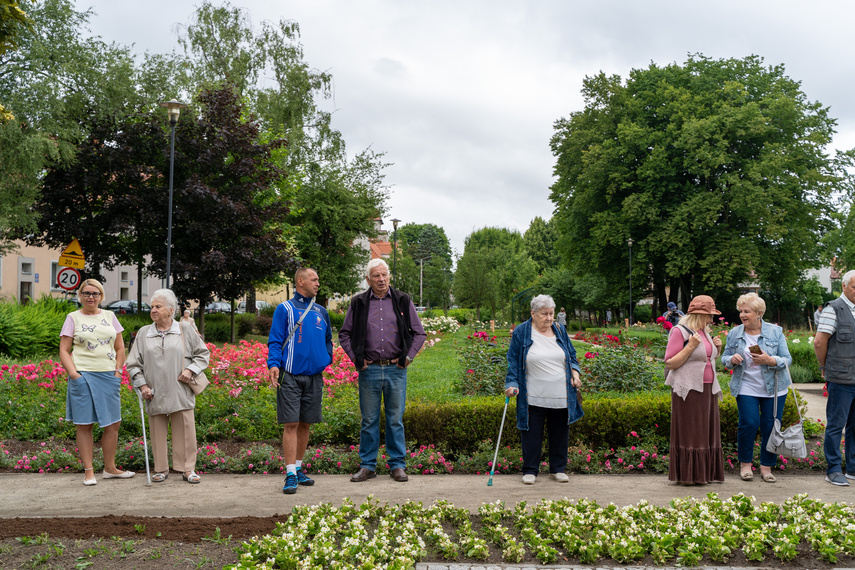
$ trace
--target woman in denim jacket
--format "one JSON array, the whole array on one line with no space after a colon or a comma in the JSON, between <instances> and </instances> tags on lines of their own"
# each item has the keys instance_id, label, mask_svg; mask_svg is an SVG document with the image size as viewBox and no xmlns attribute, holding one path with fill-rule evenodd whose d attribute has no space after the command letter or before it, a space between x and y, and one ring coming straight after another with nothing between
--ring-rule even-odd
<instances>
[{"instance_id":1,"label":"woman in denim jacket","mask_svg":"<svg viewBox=\"0 0 855 570\"><path fill-rule=\"evenodd\" d=\"M559 482L569 482L566 472L569 431L569 425L581 418L583 413L575 390L581 386L580 370L575 351L564 326L554 323L554 301L549 295L538 295L531 300L531 318L515 328L507 355L508 365L505 394L509 397L517 395L517 427L521 431L523 484L534 484L540 467L544 423L547 427L549 451L549 467L552 478Z\"/></svg>"},{"instance_id":2,"label":"woman in denim jacket","mask_svg":"<svg viewBox=\"0 0 855 570\"><path fill-rule=\"evenodd\" d=\"M736 398L739 416L737 447L742 480L753 480L753 454L758 427L761 433L760 464L760 476L763 481L772 483L777 480L771 472L777 461L776 455L765 450L774 422L773 414L775 377L778 376L778 420L782 417L788 387L791 382L786 369L792 359L781 327L763 321L762 317L766 308L765 301L754 292L739 297L737 305L742 323L730 331L721 361L724 366L733 370L730 386L731 394ZM759 348L753 352L749 349L755 345Z\"/></svg>"}]
</instances>

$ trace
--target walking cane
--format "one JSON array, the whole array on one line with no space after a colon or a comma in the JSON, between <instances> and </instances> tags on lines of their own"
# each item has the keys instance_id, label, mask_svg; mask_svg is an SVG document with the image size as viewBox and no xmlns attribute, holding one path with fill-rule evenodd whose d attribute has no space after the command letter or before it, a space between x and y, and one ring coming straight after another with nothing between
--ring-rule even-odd
<instances>
[{"instance_id":1,"label":"walking cane","mask_svg":"<svg viewBox=\"0 0 855 570\"><path fill-rule=\"evenodd\" d=\"M137 392L138 396L141 414L141 420L144 442L144 451L146 468L147 478L147 487L152 485L149 462L147 445L146 430L145 417L143 405L143 400L140 388L136 388L135 391Z\"/></svg>"},{"instance_id":2,"label":"walking cane","mask_svg":"<svg viewBox=\"0 0 855 570\"><path fill-rule=\"evenodd\" d=\"M488 483L488 487L493 485L493 477L499 448L505 419L510 397L506 395L506 399L498 437L497 444L493 460L491 467L490 476Z\"/></svg>"}]
</instances>

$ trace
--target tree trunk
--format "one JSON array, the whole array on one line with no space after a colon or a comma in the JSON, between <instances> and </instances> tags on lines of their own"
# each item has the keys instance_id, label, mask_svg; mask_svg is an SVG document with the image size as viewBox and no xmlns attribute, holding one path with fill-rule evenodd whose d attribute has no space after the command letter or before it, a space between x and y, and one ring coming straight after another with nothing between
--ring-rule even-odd
<instances>
[{"instance_id":1,"label":"tree trunk","mask_svg":"<svg viewBox=\"0 0 855 570\"><path fill-rule=\"evenodd\" d=\"M246 313L257 314L256 299L256 290L254 286L250 286L247 292L246 297Z\"/></svg>"}]
</instances>

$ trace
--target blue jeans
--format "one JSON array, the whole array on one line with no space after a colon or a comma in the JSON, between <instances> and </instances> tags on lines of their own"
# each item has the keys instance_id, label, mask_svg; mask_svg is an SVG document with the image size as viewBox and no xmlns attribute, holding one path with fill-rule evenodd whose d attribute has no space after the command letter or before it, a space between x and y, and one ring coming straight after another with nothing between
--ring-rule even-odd
<instances>
[{"instance_id":1,"label":"blue jeans","mask_svg":"<svg viewBox=\"0 0 855 570\"><path fill-rule=\"evenodd\" d=\"M845 451L846 473L855 474L855 385L842 385L828 381L827 386L828 397L826 408L827 423L824 440L824 451L827 463L827 474L842 471L842 459L840 451L841 439L845 427Z\"/></svg>"},{"instance_id":2,"label":"blue jeans","mask_svg":"<svg viewBox=\"0 0 855 570\"><path fill-rule=\"evenodd\" d=\"M761 441L760 462L761 466L774 467L777 462L777 455L767 451L766 446L774 424L773 410L774 406L773 397L760 397L745 395L738 395L736 399L739 417L737 444L738 456L739 461L743 463L753 463L753 455L758 427L761 433ZM777 417L780 421L783 414L786 395L778 396L778 413Z\"/></svg>"},{"instance_id":3,"label":"blue jeans","mask_svg":"<svg viewBox=\"0 0 855 570\"><path fill-rule=\"evenodd\" d=\"M385 439L388 465L390 469L405 468L406 444L403 423L406 395L406 369L393 365L372 364L359 372L359 402L362 419L361 423L359 457L361 466L375 472L379 447L381 398L385 407Z\"/></svg>"}]
</instances>

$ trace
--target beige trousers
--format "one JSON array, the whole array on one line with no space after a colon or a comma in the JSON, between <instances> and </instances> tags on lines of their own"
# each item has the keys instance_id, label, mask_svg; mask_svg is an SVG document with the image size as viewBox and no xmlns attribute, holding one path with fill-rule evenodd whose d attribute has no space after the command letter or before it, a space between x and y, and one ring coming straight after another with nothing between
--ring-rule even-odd
<instances>
[{"instance_id":1,"label":"beige trousers","mask_svg":"<svg viewBox=\"0 0 855 570\"><path fill-rule=\"evenodd\" d=\"M167 414L153 415L149 416L152 450L154 458L154 472L169 472L167 437L170 423L172 428L172 439L173 445L172 456L173 470L184 472L195 470L197 450L194 409L188 409Z\"/></svg>"}]
</instances>

